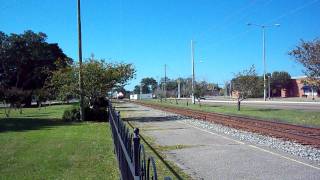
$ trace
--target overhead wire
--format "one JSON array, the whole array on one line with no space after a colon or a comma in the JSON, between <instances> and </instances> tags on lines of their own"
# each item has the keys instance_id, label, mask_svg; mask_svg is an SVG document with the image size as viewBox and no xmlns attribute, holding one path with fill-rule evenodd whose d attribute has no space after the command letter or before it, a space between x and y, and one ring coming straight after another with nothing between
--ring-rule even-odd
<instances>
[{"instance_id":1,"label":"overhead wire","mask_svg":"<svg viewBox=\"0 0 320 180\"><path fill-rule=\"evenodd\" d=\"M231 25L235 23L236 22L232 19L235 17L239 17L239 13L241 17L245 17L245 14L246 10L250 8L255 5L256 1L257 0L252 0L254 1L250 1L250 3L245 5L246 6L241 7L240 9L236 10L224 17L222 21L223 25L219 24L220 25L216 24L215 26L211 26L204 31L203 31L195 36L198 40L199 39L204 36L206 32L217 31L219 31L226 28ZM268 0L271 1L273 0Z\"/></svg>"},{"instance_id":2,"label":"overhead wire","mask_svg":"<svg viewBox=\"0 0 320 180\"><path fill-rule=\"evenodd\" d=\"M212 43L215 47L222 44L226 43L228 41L238 39L243 37L252 30L248 29L247 30L240 32L234 33L231 35L224 38L220 38L215 40L208 40L202 41L202 43L206 43L207 45ZM234 16L237 18L235 19L230 18L230 21L226 23L225 22L223 26L220 26L220 31L219 29L215 29L217 30L216 33L222 33L221 31L224 29L230 29L230 25L231 26L248 17L252 15L253 14L248 11L244 12L246 13L241 13L240 15L236 16L238 13L233 15ZM252 1L250 4L243 7L239 10L238 11L240 14L240 12L245 10L250 9L256 4L256 1ZM270 1L266 1L263 5L265 7L266 7L274 0L268 0ZM239 22L242 23L244 22Z\"/></svg>"},{"instance_id":3,"label":"overhead wire","mask_svg":"<svg viewBox=\"0 0 320 180\"><path fill-rule=\"evenodd\" d=\"M289 15L295 14L296 13L307 7L316 3L320 1L318 0L314 0L309 2L305 4L303 4L303 5L289 11L278 16L274 18L269 21L267 22L269 23L273 23L271 22L277 21Z\"/></svg>"},{"instance_id":4,"label":"overhead wire","mask_svg":"<svg viewBox=\"0 0 320 180\"><path fill-rule=\"evenodd\" d=\"M314 4L320 1L318 0L313 0L298 7L280 15L273 18L269 21L266 23L269 23L277 21L288 16L296 13L300 11L305 8L309 7L309 6ZM251 31L253 31L250 29L248 29L245 31L234 34L228 37L223 39L219 39L218 42L216 41L211 45L215 47L221 45L227 42L233 41L237 39L241 39L243 37ZM273 0L269 0L264 6L269 5L272 1ZM243 7L242 9L244 9Z\"/></svg>"}]
</instances>

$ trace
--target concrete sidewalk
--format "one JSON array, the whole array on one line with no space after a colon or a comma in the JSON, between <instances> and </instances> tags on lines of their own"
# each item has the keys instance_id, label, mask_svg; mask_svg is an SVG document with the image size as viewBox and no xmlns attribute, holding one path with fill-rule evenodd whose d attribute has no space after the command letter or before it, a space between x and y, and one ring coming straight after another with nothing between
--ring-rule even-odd
<instances>
[{"instance_id":1,"label":"concrete sidewalk","mask_svg":"<svg viewBox=\"0 0 320 180\"><path fill-rule=\"evenodd\" d=\"M155 139L156 143L163 146L182 145L186 145L186 148L168 151L166 153L169 159L174 162L189 174L195 179L320 179L320 169L319 165L303 159L263 146L251 144L234 139L225 135L209 131L186 123L173 114L140 106L126 103L121 105L117 109L121 111L127 111L127 120L131 121L142 130L143 133Z\"/></svg>"}]
</instances>

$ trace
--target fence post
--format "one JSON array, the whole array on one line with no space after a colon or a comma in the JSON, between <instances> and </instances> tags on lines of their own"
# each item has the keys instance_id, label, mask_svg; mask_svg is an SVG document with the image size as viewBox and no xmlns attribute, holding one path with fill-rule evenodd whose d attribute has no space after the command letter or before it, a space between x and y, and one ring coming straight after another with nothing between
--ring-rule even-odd
<instances>
[{"instance_id":1,"label":"fence post","mask_svg":"<svg viewBox=\"0 0 320 180\"><path fill-rule=\"evenodd\" d=\"M139 129L137 128L134 129L133 146L133 160L135 172L135 176L140 176L140 170L139 153L140 140L139 133Z\"/></svg>"}]
</instances>

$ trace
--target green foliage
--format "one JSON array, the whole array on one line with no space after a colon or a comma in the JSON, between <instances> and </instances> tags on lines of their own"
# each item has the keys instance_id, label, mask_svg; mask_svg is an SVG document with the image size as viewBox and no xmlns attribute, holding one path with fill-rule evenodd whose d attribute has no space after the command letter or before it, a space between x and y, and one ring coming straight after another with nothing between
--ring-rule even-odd
<instances>
[{"instance_id":1,"label":"green foliage","mask_svg":"<svg viewBox=\"0 0 320 180\"><path fill-rule=\"evenodd\" d=\"M140 83L141 85L142 83L142 93L146 93L144 94L150 93L154 93L157 88L158 84L157 82L154 78L146 77L148 78L143 78Z\"/></svg>"},{"instance_id":2,"label":"green foliage","mask_svg":"<svg viewBox=\"0 0 320 180\"><path fill-rule=\"evenodd\" d=\"M263 97L264 93L263 95L264 81L263 76L258 76L258 78L254 87L251 95L247 96L251 98L256 98ZM268 86L267 84L265 85ZM267 81L265 82L267 83Z\"/></svg>"},{"instance_id":3,"label":"green foliage","mask_svg":"<svg viewBox=\"0 0 320 180\"><path fill-rule=\"evenodd\" d=\"M80 113L79 108L75 107L74 107L70 109L66 109L63 114L62 119L62 120L66 122L70 122L79 121L80 119Z\"/></svg>"},{"instance_id":4,"label":"green foliage","mask_svg":"<svg viewBox=\"0 0 320 180\"><path fill-rule=\"evenodd\" d=\"M309 82L309 84L313 84L319 86L320 86L320 41L319 39L315 39L312 41L307 41L301 40L300 44L294 49L289 52L289 55L293 57L296 61L304 66L304 73L308 76Z\"/></svg>"},{"instance_id":5,"label":"green foliage","mask_svg":"<svg viewBox=\"0 0 320 180\"><path fill-rule=\"evenodd\" d=\"M146 78L142 79L140 84L143 83L142 92L143 93L148 93L152 92L158 96L156 97L164 98L166 93L167 98L168 97L177 97L178 85L179 82L180 84L180 93L181 97L190 97L192 92L192 79L190 78L185 78L169 79L167 76L166 79L162 77L158 86L156 80L152 78ZM195 94L200 96L209 95L219 94L219 92L221 89L218 85L218 84L206 82L207 81L203 81L199 82L195 82ZM136 95L140 93L140 85L136 85L133 91Z\"/></svg>"},{"instance_id":6,"label":"green foliage","mask_svg":"<svg viewBox=\"0 0 320 180\"><path fill-rule=\"evenodd\" d=\"M156 89L157 89L158 85L157 81L153 78L145 77L147 78L143 78L140 82L140 84L135 86L133 92L136 94L140 94L140 91L142 90L142 93L145 94L151 93L155 93ZM141 88L140 90L141 86L142 84L142 89Z\"/></svg>"},{"instance_id":7,"label":"green foliage","mask_svg":"<svg viewBox=\"0 0 320 180\"><path fill-rule=\"evenodd\" d=\"M7 35L0 31L0 84L5 91L9 91L14 90L10 93L18 92L17 89L20 91L27 91L31 92L28 98L24 98L25 102L19 102L27 105L31 105L31 98L34 90L43 88L47 79L50 79L52 71L66 67L73 61L65 55L57 44L46 42L47 36L43 33L35 33L29 30L24 32L23 34L13 34ZM14 102L6 102L10 104Z\"/></svg>"},{"instance_id":8,"label":"green foliage","mask_svg":"<svg viewBox=\"0 0 320 180\"><path fill-rule=\"evenodd\" d=\"M89 103L101 97L105 97L109 91L110 91L114 88L123 86L130 80L135 77L135 70L132 64L118 63L108 63L101 61L92 59L89 61L84 62L82 67L83 77L83 84L84 96ZM75 65L70 68L60 70L53 73L53 77L51 82L51 86L55 89L54 91L60 99L64 100L79 96L78 83L79 65Z\"/></svg>"},{"instance_id":9,"label":"green foliage","mask_svg":"<svg viewBox=\"0 0 320 180\"><path fill-rule=\"evenodd\" d=\"M47 101L49 98L49 93L47 89L45 88L41 88L43 89L36 89L34 92L34 97L37 102L37 105L41 107L42 103L43 102Z\"/></svg>"},{"instance_id":10,"label":"green foliage","mask_svg":"<svg viewBox=\"0 0 320 180\"><path fill-rule=\"evenodd\" d=\"M133 92L135 93L133 94L140 94L140 86L138 85L137 84L134 88Z\"/></svg>"},{"instance_id":11,"label":"green foliage","mask_svg":"<svg viewBox=\"0 0 320 180\"><path fill-rule=\"evenodd\" d=\"M278 88L283 89L281 88L286 88L290 85L291 79L291 77L289 73L284 71L279 71L281 72L276 71L272 73L271 78L271 86L274 88Z\"/></svg>"},{"instance_id":12,"label":"green foliage","mask_svg":"<svg viewBox=\"0 0 320 180\"><path fill-rule=\"evenodd\" d=\"M177 88L177 81L174 79L169 79L168 76L165 80L165 78L161 78L160 87L163 87L165 84L167 91L175 91Z\"/></svg>"},{"instance_id":13,"label":"green foliage","mask_svg":"<svg viewBox=\"0 0 320 180\"><path fill-rule=\"evenodd\" d=\"M194 96L197 98L203 97L207 91L208 87L208 85L205 81L201 81L201 82L196 84L195 89Z\"/></svg>"},{"instance_id":14,"label":"green foliage","mask_svg":"<svg viewBox=\"0 0 320 180\"><path fill-rule=\"evenodd\" d=\"M7 90L3 92L4 96L3 98L6 103L10 103L11 107L18 107L18 108L22 107L22 103L26 101L26 98L30 97L31 92L29 91L24 91L18 88L13 87L9 89L5 89Z\"/></svg>"},{"instance_id":15,"label":"green foliage","mask_svg":"<svg viewBox=\"0 0 320 180\"><path fill-rule=\"evenodd\" d=\"M247 70L245 70L236 74L234 79L232 81L233 89L237 94L238 92L238 98L241 99L245 99L251 96L254 96L255 92L256 92L260 89L258 89L260 83L259 82L259 78L256 73L255 68L256 67L252 66Z\"/></svg>"},{"instance_id":16,"label":"green foliage","mask_svg":"<svg viewBox=\"0 0 320 180\"><path fill-rule=\"evenodd\" d=\"M56 70L58 71L53 72L52 78L49 83L48 82L50 88L51 94L58 99L63 101L67 101L74 97L78 94L78 80L77 73L75 73L75 67L67 67L67 68Z\"/></svg>"},{"instance_id":17,"label":"green foliage","mask_svg":"<svg viewBox=\"0 0 320 180\"><path fill-rule=\"evenodd\" d=\"M84 120L87 121L108 121L108 113L106 109L107 108L95 108L85 107L84 109L85 115ZM80 111L78 107L73 107L73 108L65 110L62 119L63 121L70 122L80 121Z\"/></svg>"}]
</instances>

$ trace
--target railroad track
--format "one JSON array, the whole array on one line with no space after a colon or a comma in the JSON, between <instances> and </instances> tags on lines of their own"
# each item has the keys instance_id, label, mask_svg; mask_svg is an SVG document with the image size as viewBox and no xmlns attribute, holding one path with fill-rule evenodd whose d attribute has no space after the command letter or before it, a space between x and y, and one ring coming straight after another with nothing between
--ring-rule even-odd
<instances>
[{"instance_id":1,"label":"railroad track","mask_svg":"<svg viewBox=\"0 0 320 180\"><path fill-rule=\"evenodd\" d=\"M222 114L209 112L205 112L201 111L175 107L166 107L159 105L140 102L134 102L134 103L153 108L174 113L177 114L214 123L222 124L222 125L234 128L257 133L274 137L297 142L304 145L309 145L320 149L320 128L314 128L295 125L278 122L262 120L246 117Z\"/></svg>"}]
</instances>

